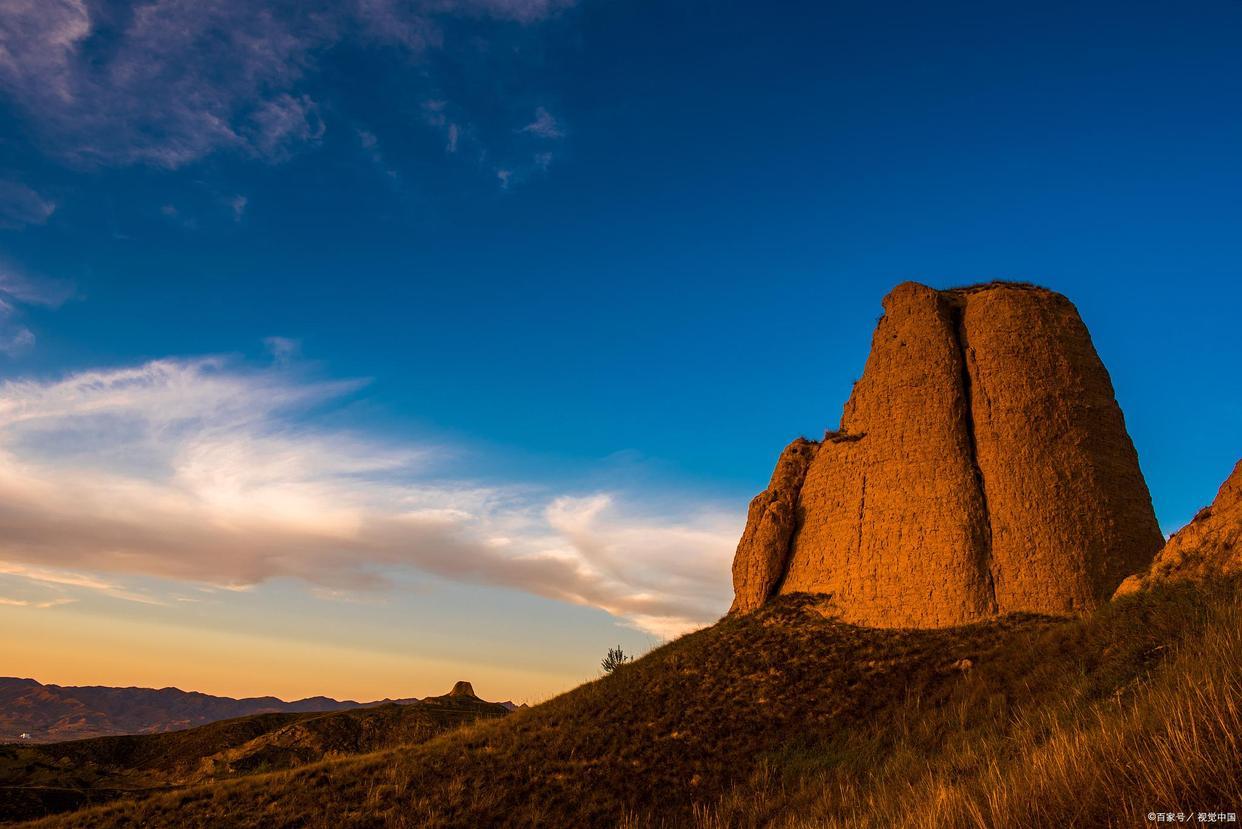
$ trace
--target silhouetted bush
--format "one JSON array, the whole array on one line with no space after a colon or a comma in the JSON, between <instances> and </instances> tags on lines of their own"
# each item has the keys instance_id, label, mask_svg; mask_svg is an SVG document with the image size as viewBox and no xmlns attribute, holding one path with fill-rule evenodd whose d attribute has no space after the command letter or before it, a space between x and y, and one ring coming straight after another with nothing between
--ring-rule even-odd
<instances>
[{"instance_id":1,"label":"silhouetted bush","mask_svg":"<svg viewBox=\"0 0 1242 829\"><path fill-rule=\"evenodd\" d=\"M633 657L625 654L622 648L619 645L613 648L610 648L607 654L601 661L601 666L606 674L611 674L622 665L632 661Z\"/></svg>"}]
</instances>

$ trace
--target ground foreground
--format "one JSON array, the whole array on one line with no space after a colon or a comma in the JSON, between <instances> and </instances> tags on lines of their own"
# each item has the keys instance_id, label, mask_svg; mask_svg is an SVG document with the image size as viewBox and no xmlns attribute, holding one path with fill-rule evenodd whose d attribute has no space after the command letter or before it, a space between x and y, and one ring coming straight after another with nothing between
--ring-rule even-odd
<instances>
[{"instance_id":1,"label":"ground foreground","mask_svg":"<svg viewBox=\"0 0 1242 829\"><path fill-rule=\"evenodd\" d=\"M41 826L437 827L518 826L1142 826L1148 812L1238 812L1242 806L1242 611L1235 582L1212 586L1170 585L1119 600L1085 620L1022 616L948 630L872 630L845 625L825 616L822 600L797 595L675 641L607 677L503 720L470 726L417 745L280 772L206 784L48 819Z\"/></svg>"},{"instance_id":2,"label":"ground foreground","mask_svg":"<svg viewBox=\"0 0 1242 829\"><path fill-rule=\"evenodd\" d=\"M389 704L337 712L266 714L231 719L180 731L155 734L96 738L44 745L0 745L0 822L34 818L121 798L133 798L201 783L296 767L330 758L339 758L420 742L477 720L508 716L508 707L453 690L451 694L403 704Z\"/></svg>"}]
</instances>

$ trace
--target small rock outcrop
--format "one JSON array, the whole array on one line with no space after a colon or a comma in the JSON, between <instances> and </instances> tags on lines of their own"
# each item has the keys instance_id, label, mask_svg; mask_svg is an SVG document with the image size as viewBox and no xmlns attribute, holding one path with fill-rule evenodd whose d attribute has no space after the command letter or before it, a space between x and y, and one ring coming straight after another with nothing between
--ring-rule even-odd
<instances>
[{"instance_id":1,"label":"small rock outcrop","mask_svg":"<svg viewBox=\"0 0 1242 829\"><path fill-rule=\"evenodd\" d=\"M1242 574L1242 460L1220 488L1213 503L1199 512L1186 526L1171 536L1146 572L1128 577L1118 589L1115 595L1122 596L1139 591L1161 581L1184 580L1199 580Z\"/></svg>"},{"instance_id":2,"label":"small rock outcrop","mask_svg":"<svg viewBox=\"0 0 1242 829\"><path fill-rule=\"evenodd\" d=\"M866 366L845 407L839 428L819 443L796 441L783 452L768 489L754 500L734 563L735 611L753 610L775 593L829 593L843 619L860 625L939 628L1015 611L1062 613L1089 609L1106 600L1125 576L1149 564L1162 539L1145 484L1107 373L1073 304L1055 292L1024 284L1000 283L943 291L905 282L887 295Z\"/></svg>"},{"instance_id":3,"label":"small rock outcrop","mask_svg":"<svg viewBox=\"0 0 1242 829\"><path fill-rule=\"evenodd\" d=\"M467 681L457 681L447 695L451 697L468 697L477 698L471 683Z\"/></svg>"},{"instance_id":4,"label":"small rock outcrop","mask_svg":"<svg viewBox=\"0 0 1242 829\"><path fill-rule=\"evenodd\" d=\"M467 681L457 681L448 693L440 696L428 696L416 702L420 704L442 710L446 709L492 715L504 715L511 712L510 704L486 701L478 697L475 693L471 683Z\"/></svg>"}]
</instances>

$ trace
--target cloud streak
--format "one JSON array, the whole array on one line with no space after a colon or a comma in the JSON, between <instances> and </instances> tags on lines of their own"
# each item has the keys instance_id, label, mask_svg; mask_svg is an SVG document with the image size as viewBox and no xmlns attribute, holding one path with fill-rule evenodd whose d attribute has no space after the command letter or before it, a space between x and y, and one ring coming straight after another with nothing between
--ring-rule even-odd
<instances>
[{"instance_id":1,"label":"cloud streak","mask_svg":"<svg viewBox=\"0 0 1242 829\"><path fill-rule=\"evenodd\" d=\"M530 25L572 4L569 0L313 0L302 2L231 0L148 0L140 3L76 0L9 0L0 6L0 90L19 106L52 153L80 165L144 164L174 170L221 151L275 163L321 141L327 130L320 102L308 90L321 56L343 41L396 48L408 60L422 62L431 51L446 48L445 25L455 19ZM45 203L24 195L23 214L36 223Z\"/></svg>"},{"instance_id":2,"label":"cloud streak","mask_svg":"<svg viewBox=\"0 0 1242 829\"><path fill-rule=\"evenodd\" d=\"M533 121L521 128L521 132L528 133L546 139L560 139L564 133L557 119L543 107L537 107Z\"/></svg>"},{"instance_id":3,"label":"cloud streak","mask_svg":"<svg viewBox=\"0 0 1242 829\"><path fill-rule=\"evenodd\" d=\"M159 361L133 367L76 374L57 381L10 381L0 384L0 562L0 572L18 576L94 580L97 591L136 602L143 597L115 580L127 574L238 588L288 576L329 592L389 589L402 573L425 573L460 582L519 590L556 600L600 608L644 630L668 636L715 619L727 605L729 561L741 518L709 507L691 506L677 519L660 518L619 493L557 493L525 483L464 480L443 474L455 450L318 427L313 413L359 391L362 383L309 381L286 363L256 372L216 358Z\"/></svg>"},{"instance_id":4,"label":"cloud streak","mask_svg":"<svg viewBox=\"0 0 1242 829\"><path fill-rule=\"evenodd\" d=\"M22 107L56 153L79 163L147 164L174 169L225 147L256 157L280 160L297 144L323 134L313 101L291 92L310 62L310 52L331 35L309 15L306 26L256 4L158 0L133 6L111 3L87 4L81 0L15 0L0 11L0 86Z\"/></svg>"},{"instance_id":5,"label":"cloud streak","mask_svg":"<svg viewBox=\"0 0 1242 829\"><path fill-rule=\"evenodd\" d=\"M0 179L0 228L11 229L18 229L31 225L42 225L51 217L57 206L55 202L43 196L19 182Z\"/></svg>"},{"instance_id":6,"label":"cloud streak","mask_svg":"<svg viewBox=\"0 0 1242 829\"><path fill-rule=\"evenodd\" d=\"M44 601L36 601L21 599L16 599L9 597L0 597L0 605L18 607L29 607L39 609L47 609L67 604L74 603L74 599L59 599Z\"/></svg>"},{"instance_id":7,"label":"cloud streak","mask_svg":"<svg viewBox=\"0 0 1242 829\"><path fill-rule=\"evenodd\" d=\"M0 575L12 577L28 582L62 591L66 588L70 588L92 592L131 602L153 605L162 605L167 603L154 597L125 589L123 586L91 576L62 570L32 567L0 561ZM22 600L21 605L41 608L52 607L74 602L75 598L61 597L44 601Z\"/></svg>"},{"instance_id":8,"label":"cloud streak","mask_svg":"<svg viewBox=\"0 0 1242 829\"><path fill-rule=\"evenodd\" d=\"M12 358L32 347L36 341L35 333L23 322L22 306L37 306L56 308L73 296L73 286L67 282L52 280L35 280L0 262L0 353Z\"/></svg>"}]
</instances>

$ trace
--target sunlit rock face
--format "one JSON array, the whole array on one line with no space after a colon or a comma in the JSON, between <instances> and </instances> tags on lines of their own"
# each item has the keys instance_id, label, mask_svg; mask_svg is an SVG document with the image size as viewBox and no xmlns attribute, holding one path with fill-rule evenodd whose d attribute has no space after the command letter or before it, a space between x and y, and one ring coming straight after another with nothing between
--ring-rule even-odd
<instances>
[{"instance_id":1,"label":"sunlit rock face","mask_svg":"<svg viewBox=\"0 0 1242 829\"><path fill-rule=\"evenodd\" d=\"M842 619L859 624L894 627L944 627L1015 611L1066 613L1090 609L1109 597L1124 577L1148 565L1162 541L1149 495L1107 373L1073 304L1057 293L1029 285L1000 283L943 291L905 282L886 296L865 369L845 407L840 426L818 443L798 440L784 451L769 488L754 500L733 567L736 611L754 609L775 593L808 592L830 594Z\"/></svg>"},{"instance_id":2,"label":"sunlit rock face","mask_svg":"<svg viewBox=\"0 0 1242 829\"><path fill-rule=\"evenodd\" d=\"M817 444L800 437L786 447L779 458L768 488L751 500L747 524L734 559L733 575L736 591L732 610L749 611L761 606L783 577L795 529L795 515L808 466L815 455Z\"/></svg>"},{"instance_id":3,"label":"sunlit rock face","mask_svg":"<svg viewBox=\"0 0 1242 829\"><path fill-rule=\"evenodd\" d=\"M1221 487L1213 503L1199 512L1188 524L1172 536L1159 552L1148 571L1126 579L1118 589L1117 595L1126 595L1161 581L1184 580L1202 580L1242 574L1242 461L1238 461L1232 473Z\"/></svg>"}]
</instances>

